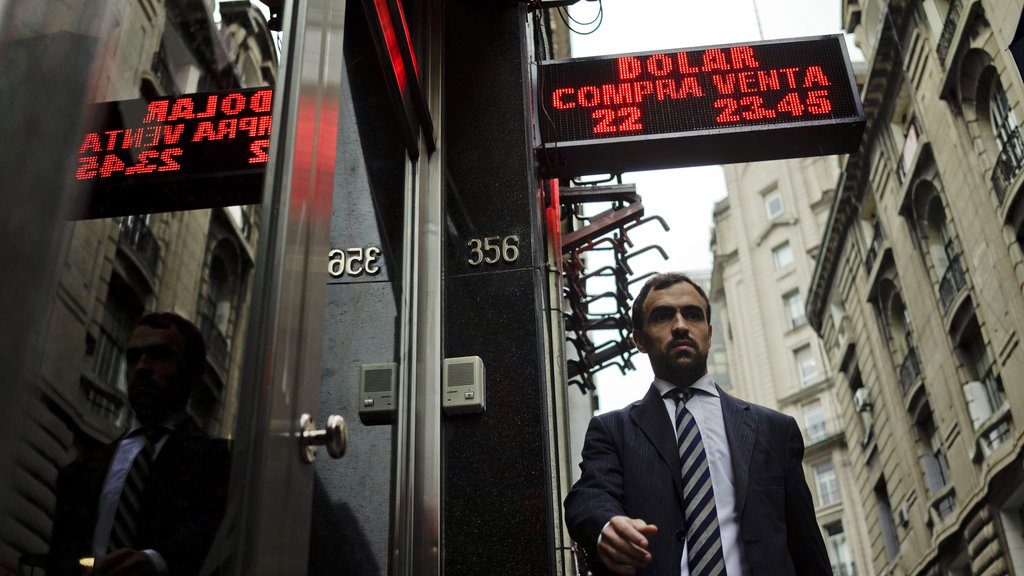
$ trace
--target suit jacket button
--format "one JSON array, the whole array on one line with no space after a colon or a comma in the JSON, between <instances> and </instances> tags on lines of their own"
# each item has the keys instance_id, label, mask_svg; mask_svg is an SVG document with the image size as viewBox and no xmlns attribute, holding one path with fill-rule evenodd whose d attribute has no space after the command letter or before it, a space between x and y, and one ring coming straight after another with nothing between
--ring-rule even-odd
<instances>
[{"instance_id":1,"label":"suit jacket button","mask_svg":"<svg viewBox=\"0 0 1024 576\"><path fill-rule=\"evenodd\" d=\"M686 532L683 530L677 530L675 536L677 541L681 542L685 541L686 537Z\"/></svg>"}]
</instances>

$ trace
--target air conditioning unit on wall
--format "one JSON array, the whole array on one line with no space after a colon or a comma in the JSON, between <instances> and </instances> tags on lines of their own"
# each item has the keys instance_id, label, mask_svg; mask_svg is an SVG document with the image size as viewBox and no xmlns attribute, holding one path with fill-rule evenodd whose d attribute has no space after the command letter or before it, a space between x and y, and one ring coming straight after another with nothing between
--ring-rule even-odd
<instances>
[{"instance_id":1,"label":"air conditioning unit on wall","mask_svg":"<svg viewBox=\"0 0 1024 576\"><path fill-rule=\"evenodd\" d=\"M907 503L902 503L897 510L897 524L901 526L906 526L909 522L909 509Z\"/></svg>"},{"instance_id":2,"label":"air conditioning unit on wall","mask_svg":"<svg viewBox=\"0 0 1024 576\"><path fill-rule=\"evenodd\" d=\"M869 390L865 387L859 387L854 394L854 403L856 411L861 412L868 411L872 406Z\"/></svg>"}]
</instances>

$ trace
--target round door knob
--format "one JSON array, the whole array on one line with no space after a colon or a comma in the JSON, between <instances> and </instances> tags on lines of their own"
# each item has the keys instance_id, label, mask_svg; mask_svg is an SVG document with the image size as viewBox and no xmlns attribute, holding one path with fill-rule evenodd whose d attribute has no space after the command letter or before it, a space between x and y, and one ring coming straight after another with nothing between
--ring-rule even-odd
<instances>
[{"instance_id":1,"label":"round door knob","mask_svg":"<svg viewBox=\"0 0 1024 576\"><path fill-rule=\"evenodd\" d=\"M300 420L301 435L300 440L300 446L303 459L308 463L314 462L316 457L316 447L324 445L330 457L337 459L343 457L347 449L347 440L348 432L344 418L339 415L328 416L326 428L318 429L314 419L308 414L303 414Z\"/></svg>"}]
</instances>

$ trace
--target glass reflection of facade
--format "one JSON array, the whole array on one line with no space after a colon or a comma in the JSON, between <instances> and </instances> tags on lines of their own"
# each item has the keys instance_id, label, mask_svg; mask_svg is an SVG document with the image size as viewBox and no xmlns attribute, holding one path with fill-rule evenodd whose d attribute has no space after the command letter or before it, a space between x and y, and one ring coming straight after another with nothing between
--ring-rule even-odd
<instances>
[{"instance_id":1,"label":"glass reflection of facade","mask_svg":"<svg viewBox=\"0 0 1024 576\"><path fill-rule=\"evenodd\" d=\"M54 515L58 470L81 456L118 439L134 422L125 379L125 347L141 316L154 311L172 311L193 322L202 332L208 350L202 377L193 382L188 410L202 429L213 437L231 437L234 433L253 269L262 216L258 205L80 220L73 206L47 261L54 264L55 288L29 341L34 362L27 369L34 384L14 463L16 470L0 511L4 560L18 563L21 570L44 569ZM278 67L278 49L259 5L247 1L211 2L200 0L143 0L45 6L34 11L9 9L3 23L13 36L4 47L6 59L22 52L79 77L78 92L65 94L87 106L106 101L139 99L143 102L174 95L274 85ZM67 136L77 149L82 134L69 129Z\"/></svg>"}]
</instances>

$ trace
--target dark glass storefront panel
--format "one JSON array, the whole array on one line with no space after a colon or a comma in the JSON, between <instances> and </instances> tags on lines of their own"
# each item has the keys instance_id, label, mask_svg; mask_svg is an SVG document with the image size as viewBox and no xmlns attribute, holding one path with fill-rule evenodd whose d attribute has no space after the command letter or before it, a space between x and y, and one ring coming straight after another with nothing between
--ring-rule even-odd
<instances>
[{"instance_id":1,"label":"dark glass storefront panel","mask_svg":"<svg viewBox=\"0 0 1024 576\"><path fill-rule=\"evenodd\" d=\"M186 416L168 436L156 457L154 471L166 466L172 456L187 454L175 468L179 484L156 476L145 496L146 506L187 508L199 498L217 494L201 506L213 512L188 551L171 551L155 533L190 529L177 521L158 530L152 520L139 532L137 545L165 551L165 559L177 573L198 573L226 505L230 459L227 439L235 435L242 364L256 254L263 219L259 206L229 206L182 212L158 212L144 201L120 217L68 222L82 215L75 178L84 135L96 119L81 115L100 103L213 90L272 86L277 75L277 48L257 7L245 2L223 3L218 15L203 0L177 0L173 2L50 3L12 2L5 4L0 62L8 58L31 63L30 81L8 84L3 99L16 122L9 126L24 143L20 172L26 179L7 188L13 198L26 191L23 209L8 210L36 235L34 264L23 268L23 281L44 303L38 307L24 306L22 320L6 323L10 336L20 339L28 362L19 384L28 396L15 422L18 446L13 460L1 459L8 474L0 503L0 566L11 571L41 569L52 560L54 521L58 514L82 520L70 532L85 545L67 551L75 556L92 557L90 538L96 515L96 493L87 494L81 486L102 486L114 444L134 422L125 374L127 345L140 317L149 312L174 312L194 324L207 347L200 374L186 382L190 392ZM57 494L58 473L75 460L82 464L81 484L72 482L78 493ZM1 245L6 259L23 252L6 237ZM8 81L17 75L17 67L0 64ZM188 430L195 443L178 443L178 434ZM187 496L179 493L181 486L204 487ZM221 547L219 561L231 553Z\"/></svg>"}]
</instances>

